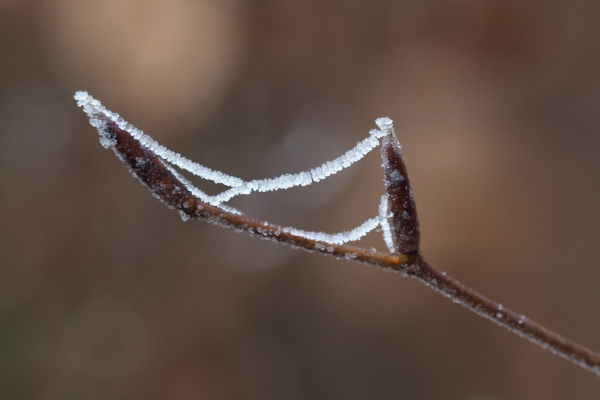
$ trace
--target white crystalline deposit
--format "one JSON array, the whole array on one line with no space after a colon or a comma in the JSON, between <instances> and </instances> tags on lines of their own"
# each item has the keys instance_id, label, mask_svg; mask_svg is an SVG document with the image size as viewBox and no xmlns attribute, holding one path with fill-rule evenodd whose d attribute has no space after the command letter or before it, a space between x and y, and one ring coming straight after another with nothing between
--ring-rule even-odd
<instances>
[{"instance_id":1,"label":"white crystalline deposit","mask_svg":"<svg viewBox=\"0 0 600 400\"><path fill-rule=\"evenodd\" d=\"M390 218L392 214L388 214L389 200L388 195L382 195L380 204L379 209L379 218L382 229L383 237L387 247L390 253L394 253L395 248L391 231L388 220L389 216Z\"/></svg>"},{"instance_id":2,"label":"white crystalline deposit","mask_svg":"<svg viewBox=\"0 0 600 400\"><path fill-rule=\"evenodd\" d=\"M91 125L97 128L100 134L104 135L101 128L104 126L104 122L99 119L97 115L103 115L117 124L119 128L131 134L132 137L140 141L142 145L166 161L202 178L231 187L239 186L243 184L243 180L203 166L192 161L168 149L161 145L132 125L123 120L119 115L108 110L97 100L85 92L80 91L75 94L75 98L78 104L90 118Z\"/></svg>"},{"instance_id":3,"label":"white crystalline deposit","mask_svg":"<svg viewBox=\"0 0 600 400\"><path fill-rule=\"evenodd\" d=\"M389 135L395 136L395 133L393 127L393 122L390 118L386 117L382 117L384 118L379 118L375 121L381 130L381 137Z\"/></svg>"},{"instance_id":4,"label":"white crystalline deposit","mask_svg":"<svg viewBox=\"0 0 600 400\"><path fill-rule=\"evenodd\" d=\"M218 202L225 202L238 195L250 193L254 191L264 192L285 189L298 186L306 186L335 174L357 162L372 150L379 145L378 139L389 134L392 121L388 118L379 118L376 122L382 130L372 130L369 137L358 143L354 148L337 158L309 171L283 175L275 178L256 180L246 182L241 179L211 169L194 162L162 146L140 130L123 120L119 115L104 108L101 103L86 92L81 91L76 93L74 97L89 117L92 125L98 128L105 124L96 116L103 115L116 123L122 129L128 132L144 146L164 160L197 176L236 189L226 191L214 198Z\"/></svg>"},{"instance_id":5,"label":"white crystalline deposit","mask_svg":"<svg viewBox=\"0 0 600 400\"><path fill-rule=\"evenodd\" d=\"M380 129L371 130L370 135L344 154L313 169L293 174L286 174L273 178L248 181L206 167L192 161L166 148L124 120L118 114L108 110L97 100L84 91L77 91L74 98L90 119L90 124L98 129L102 145L107 148L115 145L114 140L108 133L105 122L99 117L102 116L116 123L119 128L127 132L142 145L162 159L167 167L186 187L195 196L204 202L235 214L242 214L238 210L223 204L238 195L250 194L255 191L262 192L281 190L299 186L307 186L339 172L360 160L372 150L379 145L379 139L389 135L395 135L391 118L377 118L376 123ZM381 225L385 242L390 252L395 252L388 220L388 198L385 194L381 199L378 217L369 219L355 229L335 234L305 231L294 228L284 228L283 231L309 239L332 244L340 244L358 240L377 227ZM168 164L174 165L204 179L231 187L216 196L210 196L193 185Z\"/></svg>"},{"instance_id":6,"label":"white crystalline deposit","mask_svg":"<svg viewBox=\"0 0 600 400\"><path fill-rule=\"evenodd\" d=\"M238 195L248 194L254 191L263 192L280 190L300 186L306 186L324 179L343 170L361 159L380 144L377 139L388 134L378 130L372 130L370 136L357 144L355 147L336 159L326 162L320 166L310 170L294 174L286 174L275 178L255 180L243 183L232 188L214 197L215 201L219 202L225 202Z\"/></svg>"},{"instance_id":7,"label":"white crystalline deposit","mask_svg":"<svg viewBox=\"0 0 600 400\"><path fill-rule=\"evenodd\" d=\"M357 241L371 231L379 226L381 222L379 218L371 218L363 223L363 224L349 231L342 232L335 234L328 234L321 232L317 232L305 231L290 227L283 228L282 231L285 232L308 239L333 244L343 244L352 241Z\"/></svg>"},{"instance_id":8,"label":"white crystalline deposit","mask_svg":"<svg viewBox=\"0 0 600 400\"><path fill-rule=\"evenodd\" d=\"M283 228L282 231L290 233L294 235L321 242L333 244L344 244L348 242L359 240L377 227L381 226L385 243L390 253L394 253L395 249L388 220L391 216L388 212L388 196L382 194L378 217L369 219L359 226L349 231L346 231L335 234L328 234L320 232L305 231L290 227Z\"/></svg>"}]
</instances>

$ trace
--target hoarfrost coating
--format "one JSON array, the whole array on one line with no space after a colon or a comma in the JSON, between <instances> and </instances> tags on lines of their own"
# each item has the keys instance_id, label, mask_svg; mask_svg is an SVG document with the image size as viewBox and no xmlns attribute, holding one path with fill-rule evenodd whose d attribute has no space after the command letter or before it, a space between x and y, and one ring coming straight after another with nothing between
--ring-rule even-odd
<instances>
[{"instance_id":1,"label":"hoarfrost coating","mask_svg":"<svg viewBox=\"0 0 600 400\"><path fill-rule=\"evenodd\" d=\"M386 117L376 119L379 129L370 130L370 135L344 154L313 169L293 174L286 174L273 178L248 181L209 168L194 162L166 148L123 119L118 114L108 110L97 100L84 91L77 91L74 98L90 119L90 124L96 128L101 136L100 141L104 148L114 147L117 143L108 130L105 119L112 121L122 130L127 132L143 146L161 159L165 165L185 186L194 196L211 205L236 214L242 213L224 203L239 195L245 195L254 192L263 192L281 190L299 186L308 186L314 182L318 182L349 167L361 159L380 144L379 139L388 136L395 138L392 119ZM341 244L358 240L381 225L385 243L391 253L396 252L388 220L388 196L383 194L380 204L378 217L369 219L354 229L335 234L307 231L291 227L282 228L282 232L287 232L310 239L336 244ZM171 165L178 167L199 177L230 188L212 197L196 187L177 172Z\"/></svg>"},{"instance_id":2,"label":"hoarfrost coating","mask_svg":"<svg viewBox=\"0 0 600 400\"><path fill-rule=\"evenodd\" d=\"M391 230L389 225L386 220L392 215L388 213L389 204L389 200L388 195L382 195L380 204L379 209L379 216L381 223L382 231L384 240L388 249L390 253L395 253L395 247L392 236Z\"/></svg>"}]
</instances>

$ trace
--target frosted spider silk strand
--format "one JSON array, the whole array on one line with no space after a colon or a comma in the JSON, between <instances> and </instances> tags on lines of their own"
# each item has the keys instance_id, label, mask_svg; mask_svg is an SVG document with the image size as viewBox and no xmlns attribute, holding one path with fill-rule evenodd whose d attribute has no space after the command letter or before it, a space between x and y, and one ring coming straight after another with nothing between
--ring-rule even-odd
<instances>
[{"instance_id":1,"label":"frosted spider silk strand","mask_svg":"<svg viewBox=\"0 0 600 400\"><path fill-rule=\"evenodd\" d=\"M134 138L140 141L142 145L166 161L202 178L221 184L232 187L241 186L244 182L242 179L225 174L219 171L215 171L192 161L166 148L138 129L121 118L118 114L106 109L100 102L84 91L77 91L74 97L79 105L89 117L91 125L99 129L105 123L99 119L97 115L103 115L117 124L119 128L128 132Z\"/></svg>"},{"instance_id":2,"label":"frosted spider silk strand","mask_svg":"<svg viewBox=\"0 0 600 400\"><path fill-rule=\"evenodd\" d=\"M78 104L90 118L91 125L97 128L101 136L101 144L107 148L115 145L106 128L106 122L100 116L116 123L119 128L127 132L143 146L163 160L165 167L196 197L209 204L235 214L242 214L240 211L223 203L238 195L250 193L254 191L263 192L281 190L297 186L306 186L324 179L354 164L379 145L379 139L393 132L392 121L388 118L380 118L375 121L381 130L371 130L369 136L341 156L310 170L293 174L285 174L275 178L246 181L200 165L166 148L141 131L121 118L118 114L106 109L101 103L86 92L80 91L74 96ZM291 227L283 228L282 231L309 239L335 244L342 244L360 239L377 227L381 226L386 244L391 253L395 252L388 222L388 197L383 195L379 208L379 216L369 219L359 226L351 230L333 234L311 231L306 231ZM210 196L195 186L175 170L170 163L201 178L232 187L216 196Z\"/></svg>"},{"instance_id":3,"label":"frosted spider silk strand","mask_svg":"<svg viewBox=\"0 0 600 400\"><path fill-rule=\"evenodd\" d=\"M379 209L379 214L380 222L382 229L383 238L390 253L395 253L395 247L388 219L392 215L388 211L389 203L388 195L382 195L380 204Z\"/></svg>"},{"instance_id":4,"label":"frosted spider silk strand","mask_svg":"<svg viewBox=\"0 0 600 400\"><path fill-rule=\"evenodd\" d=\"M79 91L74 96L78 104L88 116L92 125L99 129L104 122L100 121L96 115L104 115L117 124L119 128L128 132L145 147L164 160L197 176L232 188L216 196L205 196L206 201L213 205L217 205L239 195L248 194L254 191L263 192L286 189L298 186L306 186L324 179L350 166L361 159L372 150L380 144L378 139L390 133L386 126L392 122L387 118L380 118L376 122L382 130L370 130L370 136L360 142L353 148L341 156L309 171L292 174L286 174L273 178L248 181L214 170L194 162L166 148L144 133L124 120L117 114L106 109L100 102L84 91Z\"/></svg>"}]
</instances>

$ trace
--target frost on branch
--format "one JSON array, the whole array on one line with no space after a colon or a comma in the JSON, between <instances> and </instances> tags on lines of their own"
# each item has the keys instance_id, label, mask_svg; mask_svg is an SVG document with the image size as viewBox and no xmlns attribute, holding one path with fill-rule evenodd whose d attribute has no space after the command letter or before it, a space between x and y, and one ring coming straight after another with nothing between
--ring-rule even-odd
<instances>
[{"instance_id":1,"label":"frost on branch","mask_svg":"<svg viewBox=\"0 0 600 400\"><path fill-rule=\"evenodd\" d=\"M429 265L419 253L419 225L416 209L401 150L389 118L380 118L376 122L380 129L371 131L369 136L343 155L309 171L267 179L246 181L197 164L165 148L112 112L107 110L86 92L77 92L75 98L90 118L90 123L98 129L102 146L113 150L139 180L148 187L154 195L170 207L178 210L183 219L196 218L311 251L411 275L436 291L482 316L600 376L600 355L551 331L543 326L492 301ZM248 217L223 203L232 197L257 191L280 190L295 186L305 186L336 173L358 161L379 144L382 138L382 153L386 194L381 197L378 216L351 230L332 235L321 232L310 232L292 228L284 228ZM225 185L231 188L216 196L210 196L198 189L180 175L170 164L177 166L205 179ZM344 243L359 239L378 226L382 229L384 240L391 254L344 245ZM392 220L391 230L388 222L390 216Z\"/></svg>"},{"instance_id":2,"label":"frost on branch","mask_svg":"<svg viewBox=\"0 0 600 400\"><path fill-rule=\"evenodd\" d=\"M225 204L235 196L249 194L255 191L262 192L286 189L297 186L306 186L324 179L354 164L379 145L379 138L385 143L390 142L390 136L393 135L392 122L389 118L381 118L376 121L380 128L370 131L370 135L344 154L313 169L293 174L285 174L274 178L246 181L206 167L192 161L162 146L140 130L123 120L119 115L104 108L101 103L86 92L77 92L74 97L89 117L91 125L98 129L101 144L106 148L112 148L117 155L144 184L149 187L153 194L172 208L178 209L184 220L197 215L192 212L192 205L201 211L203 207L202 202L232 214L242 215L241 212ZM295 228L281 228L280 232L314 241L338 245L358 240L377 227L381 227L386 245L391 253L396 253L388 220L388 196L384 195L381 199L378 216L370 219L354 229L336 234L306 231ZM218 195L210 196L193 185L176 171L171 164L204 179L230 187ZM394 212L394 204L392 200L392 212Z\"/></svg>"}]
</instances>

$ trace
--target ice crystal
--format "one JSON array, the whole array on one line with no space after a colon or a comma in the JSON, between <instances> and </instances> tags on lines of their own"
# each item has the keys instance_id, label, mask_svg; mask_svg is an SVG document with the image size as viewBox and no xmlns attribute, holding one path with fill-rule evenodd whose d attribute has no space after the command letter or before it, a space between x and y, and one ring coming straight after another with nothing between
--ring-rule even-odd
<instances>
[{"instance_id":1,"label":"ice crystal","mask_svg":"<svg viewBox=\"0 0 600 400\"><path fill-rule=\"evenodd\" d=\"M97 128L100 135L100 142L106 148L115 147L116 141L107 126L107 120L115 123L121 129L127 132L144 147L160 158L172 174L196 197L206 203L220 208L225 211L237 214L242 212L224 204L236 196L249 194L253 192L263 192L281 190L299 186L308 186L314 182L318 182L349 167L361 159L380 144L379 139L394 134L392 120L386 117L376 119L379 129L370 130L370 135L344 154L313 169L292 174L286 174L272 178L247 181L204 166L190 160L181 155L166 148L138 129L121 118L118 114L108 110L97 100L84 91L77 91L74 97L78 104L89 117L91 125ZM301 230L293 227L282 228L281 231L317 241L333 244L342 244L360 239L371 231L381 226L385 243L391 253L396 252L388 220L391 216L388 212L388 198L385 194L381 199L378 217L369 219L354 229L334 234ZM175 170L174 165L199 177L230 188L214 196L209 195L196 187Z\"/></svg>"}]
</instances>

